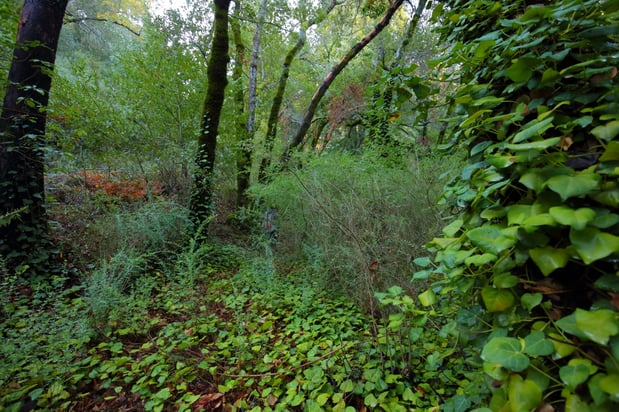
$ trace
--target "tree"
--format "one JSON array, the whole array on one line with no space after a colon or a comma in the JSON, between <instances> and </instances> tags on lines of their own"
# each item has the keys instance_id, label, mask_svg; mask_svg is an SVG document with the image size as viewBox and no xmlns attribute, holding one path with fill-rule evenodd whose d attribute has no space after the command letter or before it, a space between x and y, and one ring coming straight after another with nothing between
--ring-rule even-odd
<instances>
[{"instance_id":1,"label":"tree","mask_svg":"<svg viewBox=\"0 0 619 412\"><path fill-rule=\"evenodd\" d=\"M0 228L0 253L8 267L14 269L21 265L28 265L33 269L44 269L48 261L51 243L45 206L44 163L46 112L51 84L51 75L54 65L58 41L68 0L26 0L22 8L14 52L0 119L0 215L8 214L18 210L24 210L18 217Z\"/></svg>"},{"instance_id":2,"label":"tree","mask_svg":"<svg viewBox=\"0 0 619 412\"><path fill-rule=\"evenodd\" d=\"M253 142L255 130L257 103L258 63L261 44L261 38L267 10L267 0L262 0L260 6L257 18L255 33L253 38L249 73L248 104L246 126L244 137L239 143L239 153L237 157L237 171L238 175L237 180L237 206L245 206L248 200L246 192L249 187L252 158L251 160Z\"/></svg>"},{"instance_id":3,"label":"tree","mask_svg":"<svg viewBox=\"0 0 619 412\"><path fill-rule=\"evenodd\" d=\"M207 71L207 77L208 85L204 104L196 158L196 169L194 179L194 187L191 199L191 216L197 230L207 222L212 213L213 191L213 176L220 117L224 101L225 90L227 85L227 67L229 59L228 17L230 0L213 0L214 12L214 31Z\"/></svg>"},{"instance_id":4,"label":"tree","mask_svg":"<svg viewBox=\"0 0 619 412\"><path fill-rule=\"evenodd\" d=\"M374 39L384 28L388 26L392 17L402 4L404 0L393 0L390 4L380 22L376 25L372 31L365 36L351 48L331 70L324 79L312 97L304 116L300 126L287 147L284 152L283 158L284 162L288 159L291 149L301 145L310 126L316 110L320 101L332 83L338 75L358 53Z\"/></svg>"},{"instance_id":5,"label":"tree","mask_svg":"<svg viewBox=\"0 0 619 412\"><path fill-rule=\"evenodd\" d=\"M337 0L331 0L325 10L309 21L301 23L296 42L286 55L282 67L275 96L272 101L269 117L268 116L267 130L265 138L265 149L266 155L261 161L259 171L259 180L264 181L269 160L277 133L278 123L278 119L292 64L298 54L305 45L307 38L306 32L311 27L319 23L326 18L329 13L339 4Z\"/></svg>"}]
</instances>

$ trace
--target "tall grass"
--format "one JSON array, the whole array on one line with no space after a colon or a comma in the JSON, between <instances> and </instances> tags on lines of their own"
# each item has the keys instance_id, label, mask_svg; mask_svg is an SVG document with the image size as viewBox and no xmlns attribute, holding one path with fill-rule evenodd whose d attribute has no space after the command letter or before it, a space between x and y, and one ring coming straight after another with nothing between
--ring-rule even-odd
<instances>
[{"instance_id":1,"label":"tall grass","mask_svg":"<svg viewBox=\"0 0 619 412\"><path fill-rule=\"evenodd\" d=\"M275 251L281 255L292 253L304 257L320 287L343 291L365 307L370 303L374 292L393 285L399 285L413 293L416 287L410 283L413 259L425 254L423 245L433 237L441 225L441 212L436 205L443 183L439 177L451 168L450 159L440 159L436 157L415 158L396 164L372 155L361 156L344 153L328 153L309 162L304 168L280 174L267 184L255 187L252 193L258 204L278 210L279 243Z\"/></svg>"}]
</instances>

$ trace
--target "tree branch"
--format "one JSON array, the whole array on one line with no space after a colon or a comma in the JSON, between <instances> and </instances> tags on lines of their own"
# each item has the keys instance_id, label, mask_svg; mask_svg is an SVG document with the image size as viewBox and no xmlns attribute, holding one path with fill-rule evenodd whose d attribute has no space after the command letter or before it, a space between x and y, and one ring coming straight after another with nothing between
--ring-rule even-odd
<instances>
[{"instance_id":1,"label":"tree branch","mask_svg":"<svg viewBox=\"0 0 619 412\"><path fill-rule=\"evenodd\" d=\"M136 36L140 36L140 32L133 29L125 24L118 21L105 18L87 17L71 17L65 19L65 23L82 23L86 21L91 21L111 23L123 28L127 30Z\"/></svg>"}]
</instances>

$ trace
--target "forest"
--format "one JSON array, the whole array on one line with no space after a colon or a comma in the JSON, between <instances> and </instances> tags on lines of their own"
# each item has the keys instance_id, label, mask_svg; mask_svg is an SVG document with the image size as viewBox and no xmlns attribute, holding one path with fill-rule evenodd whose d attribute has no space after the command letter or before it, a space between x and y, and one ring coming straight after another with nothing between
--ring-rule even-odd
<instances>
[{"instance_id":1,"label":"forest","mask_svg":"<svg viewBox=\"0 0 619 412\"><path fill-rule=\"evenodd\" d=\"M0 0L0 319L0 411L280 411L613 412L619 404L619 0L211 0Z\"/></svg>"}]
</instances>

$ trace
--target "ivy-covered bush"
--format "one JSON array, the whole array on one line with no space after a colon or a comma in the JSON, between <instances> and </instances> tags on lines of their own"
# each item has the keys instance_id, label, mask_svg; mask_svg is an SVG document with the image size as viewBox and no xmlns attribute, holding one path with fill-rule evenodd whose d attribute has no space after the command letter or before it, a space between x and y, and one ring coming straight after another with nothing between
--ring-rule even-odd
<instances>
[{"instance_id":1,"label":"ivy-covered bush","mask_svg":"<svg viewBox=\"0 0 619 412\"><path fill-rule=\"evenodd\" d=\"M493 411L610 411L619 408L619 182L619 86L616 79L619 62L619 1L580 0L566 1L514 1L452 0L439 3L433 15L441 20L443 39L451 43L450 55L441 62L462 83L454 101L458 118L452 142L467 147L470 163L446 189L444 200L462 209L459 219L443 229L444 237L434 239L429 246L435 253L435 266L414 276L423 278L431 273L439 277L434 289L443 293L456 290L462 293L467 314L480 313L474 327L462 332L462 341L478 339L483 369L490 379L493 394L488 406Z\"/></svg>"}]
</instances>

